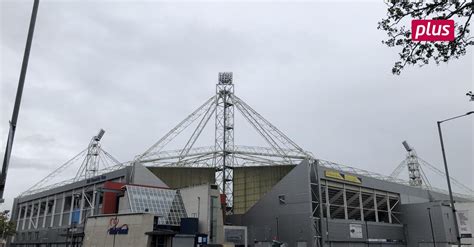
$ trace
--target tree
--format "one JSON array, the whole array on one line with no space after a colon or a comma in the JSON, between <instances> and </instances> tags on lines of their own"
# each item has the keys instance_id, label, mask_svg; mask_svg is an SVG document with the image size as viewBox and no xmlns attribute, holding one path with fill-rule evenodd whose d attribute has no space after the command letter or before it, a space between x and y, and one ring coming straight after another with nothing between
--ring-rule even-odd
<instances>
[{"instance_id":1,"label":"tree","mask_svg":"<svg viewBox=\"0 0 474 247\"><path fill-rule=\"evenodd\" d=\"M474 4L473 0L455 1L441 0L429 1L413 1L391 0L386 2L388 7L387 16L378 23L378 29L385 31L389 37L381 42L389 47L397 47L401 48L398 61L396 61L392 69L393 74L399 75L406 65L417 65L422 66L428 64L431 60L438 64L442 62L447 62L452 59L456 59L466 54L466 48L471 45L474 45L474 41L470 34L469 26L473 14ZM414 19L455 19L455 40L448 42L412 42L410 26L405 26L405 23Z\"/></svg>"},{"instance_id":2,"label":"tree","mask_svg":"<svg viewBox=\"0 0 474 247\"><path fill-rule=\"evenodd\" d=\"M3 211L5 212L0 212L0 238L5 239L9 237L14 235L16 231L15 229L16 229L15 223L9 220L7 211Z\"/></svg>"}]
</instances>

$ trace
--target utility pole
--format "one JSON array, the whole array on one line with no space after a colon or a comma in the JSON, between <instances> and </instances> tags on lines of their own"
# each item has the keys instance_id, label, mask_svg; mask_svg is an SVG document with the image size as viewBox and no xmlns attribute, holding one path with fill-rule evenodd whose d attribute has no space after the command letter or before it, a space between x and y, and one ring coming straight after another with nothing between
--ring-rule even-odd
<instances>
[{"instance_id":1,"label":"utility pole","mask_svg":"<svg viewBox=\"0 0 474 247\"><path fill-rule=\"evenodd\" d=\"M451 184L448 167L446 155L443 138L442 133L441 124L448 121L463 117L470 115L474 113L474 111L471 111L467 113L440 121L437 121L437 124L440 142L442 152L443 160L445 171L448 188L449 195L450 201L450 205L453 213L453 217L455 232L457 240L457 246L461 247L461 239L460 234L455 205L455 203L451 186Z\"/></svg>"},{"instance_id":2,"label":"utility pole","mask_svg":"<svg viewBox=\"0 0 474 247\"><path fill-rule=\"evenodd\" d=\"M436 247L436 242L434 230L433 225L431 213L431 208L429 207L427 208L428 212L428 213L430 225L432 236L433 243L434 247Z\"/></svg>"},{"instance_id":3,"label":"utility pole","mask_svg":"<svg viewBox=\"0 0 474 247\"><path fill-rule=\"evenodd\" d=\"M24 53L19 81L15 101L12 117L10 123L9 130L2 168L2 171L0 177L0 203L3 203L4 199L3 198L8 168L12 149L17 122L19 111L27 69L32 41L36 20L37 13L39 4L39 0L34 0L33 8L29 27L26 45Z\"/></svg>"}]
</instances>

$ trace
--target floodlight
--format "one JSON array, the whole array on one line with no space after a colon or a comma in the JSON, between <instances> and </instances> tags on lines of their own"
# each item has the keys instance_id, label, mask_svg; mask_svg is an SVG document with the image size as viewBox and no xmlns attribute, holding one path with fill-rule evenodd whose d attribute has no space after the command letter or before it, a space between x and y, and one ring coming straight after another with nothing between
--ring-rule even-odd
<instances>
[{"instance_id":1,"label":"floodlight","mask_svg":"<svg viewBox=\"0 0 474 247\"><path fill-rule=\"evenodd\" d=\"M95 138L96 141L100 141L104 134L105 134L105 130L101 129L100 130L96 137Z\"/></svg>"},{"instance_id":2,"label":"floodlight","mask_svg":"<svg viewBox=\"0 0 474 247\"><path fill-rule=\"evenodd\" d=\"M219 84L232 84L233 77L233 73L231 72L220 72L219 75Z\"/></svg>"},{"instance_id":3,"label":"floodlight","mask_svg":"<svg viewBox=\"0 0 474 247\"><path fill-rule=\"evenodd\" d=\"M402 143L405 148L409 153L410 151L411 153L412 149L407 142L408 141L403 141Z\"/></svg>"}]
</instances>

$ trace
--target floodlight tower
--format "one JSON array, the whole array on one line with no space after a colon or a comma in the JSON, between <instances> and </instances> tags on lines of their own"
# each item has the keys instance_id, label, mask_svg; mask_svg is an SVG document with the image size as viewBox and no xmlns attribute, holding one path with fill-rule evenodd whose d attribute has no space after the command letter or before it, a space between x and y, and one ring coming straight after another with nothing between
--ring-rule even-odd
<instances>
[{"instance_id":1,"label":"floodlight tower","mask_svg":"<svg viewBox=\"0 0 474 247\"><path fill-rule=\"evenodd\" d=\"M409 184L413 186L416 186L421 187L422 185L422 181L420 169L420 166L417 155L415 151L407 142L408 141L403 141L402 143L408 153L407 156L407 164L409 175Z\"/></svg>"},{"instance_id":2,"label":"floodlight tower","mask_svg":"<svg viewBox=\"0 0 474 247\"><path fill-rule=\"evenodd\" d=\"M93 136L88 147L87 151L87 155L83 162L82 166L81 167L78 171L76 175L77 179L78 178L84 175L85 179L91 178L97 176L99 169L100 171L100 166L99 162L100 142L101 139L105 133L104 129L100 129L99 133L95 136Z\"/></svg>"},{"instance_id":3,"label":"floodlight tower","mask_svg":"<svg viewBox=\"0 0 474 247\"><path fill-rule=\"evenodd\" d=\"M227 214L233 214L233 169L237 167L271 165L295 165L303 160L313 158L312 154L304 150L241 99L234 94L233 72L221 72L218 76L218 81L216 85L216 93L148 149L143 154L136 156L135 161L149 166L202 167L213 167L216 172L215 181L221 191L223 207ZM234 111L240 112L243 117L266 142L267 147L242 146L234 144ZM195 143L215 113L215 137L213 146L194 147ZM193 123L197 123L191 135L182 149L174 150L163 150L169 143Z\"/></svg>"},{"instance_id":4,"label":"floodlight tower","mask_svg":"<svg viewBox=\"0 0 474 247\"><path fill-rule=\"evenodd\" d=\"M216 107L215 134L215 156L213 162L217 172L216 177L217 182L220 186L225 197L226 206L226 210L232 208L233 180L234 152L234 105L232 101L232 97L234 93L233 76L232 72L220 72L218 78L218 83L216 86L216 97L215 101Z\"/></svg>"},{"instance_id":5,"label":"floodlight tower","mask_svg":"<svg viewBox=\"0 0 474 247\"><path fill-rule=\"evenodd\" d=\"M88 146L75 156L59 167L20 195L20 197L34 194L54 188L66 185L71 183L85 180L99 176L105 173L121 169L128 163L121 163L102 148L100 142L105 132L102 128L97 135L93 136ZM78 169L74 178L65 178L65 172L78 167ZM57 177L63 180L57 181Z\"/></svg>"}]
</instances>

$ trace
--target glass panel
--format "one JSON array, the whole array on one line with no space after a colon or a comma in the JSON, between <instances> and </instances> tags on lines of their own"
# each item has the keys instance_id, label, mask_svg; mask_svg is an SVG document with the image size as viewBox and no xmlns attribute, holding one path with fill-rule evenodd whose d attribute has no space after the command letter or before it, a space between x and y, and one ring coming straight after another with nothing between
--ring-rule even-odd
<instances>
[{"instance_id":1,"label":"glass panel","mask_svg":"<svg viewBox=\"0 0 474 247\"><path fill-rule=\"evenodd\" d=\"M31 207L29 204L27 207L26 214L26 218L29 218L31 214Z\"/></svg>"},{"instance_id":2,"label":"glass panel","mask_svg":"<svg viewBox=\"0 0 474 247\"><path fill-rule=\"evenodd\" d=\"M50 226L51 222L51 217L53 216L46 216L46 220L45 225L46 228Z\"/></svg>"},{"instance_id":3,"label":"glass panel","mask_svg":"<svg viewBox=\"0 0 474 247\"><path fill-rule=\"evenodd\" d=\"M65 198L64 209L63 207L64 212L69 212L71 209L72 200L72 196L69 196Z\"/></svg>"},{"instance_id":4,"label":"glass panel","mask_svg":"<svg viewBox=\"0 0 474 247\"><path fill-rule=\"evenodd\" d=\"M63 202L63 198L61 197L60 197L56 199L56 202L55 211L54 211L56 214L61 212L61 207Z\"/></svg>"},{"instance_id":5,"label":"glass panel","mask_svg":"<svg viewBox=\"0 0 474 247\"><path fill-rule=\"evenodd\" d=\"M22 206L20 210L21 210L20 213L20 219L21 219L25 218L26 212L26 206Z\"/></svg>"},{"instance_id":6,"label":"glass panel","mask_svg":"<svg viewBox=\"0 0 474 247\"><path fill-rule=\"evenodd\" d=\"M210 221L211 219L210 226L210 240L215 243L217 231L217 218L219 214L219 210L220 208L218 198L217 196L211 196L211 210Z\"/></svg>"},{"instance_id":7,"label":"glass panel","mask_svg":"<svg viewBox=\"0 0 474 247\"><path fill-rule=\"evenodd\" d=\"M44 216L40 216L38 219L37 224L37 229L44 227L43 226Z\"/></svg>"},{"instance_id":8,"label":"glass panel","mask_svg":"<svg viewBox=\"0 0 474 247\"><path fill-rule=\"evenodd\" d=\"M55 214L54 216L53 227L59 226L59 224L60 214Z\"/></svg>"},{"instance_id":9,"label":"glass panel","mask_svg":"<svg viewBox=\"0 0 474 247\"><path fill-rule=\"evenodd\" d=\"M40 203L40 216L43 216L45 214L46 206L46 201L44 201Z\"/></svg>"},{"instance_id":10,"label":"glass panel","mask_svg":"<svg viewBox=\"0 0 474 247\"><path fill-rule=\"evenodd\" d=\"M181 218L187 217L182 200L181 196L177 190L157 188L143 187L127 185L127 194L131 203L130 207L132 212L150 212L158 215L158 224L167 225L179 225Z\"/></svg>"},{"instance_id":11,"label":"glass panel","mask_svg":"<svg viewBox=\"0 0 474 247\"><path fill-rule=\"evenodd\" d=\"M69 225L70 213L64 213L63 216L61 224L62 226L66 226Z\"/></svg>"},{"instance_id":12,"label":"glass panel","mask_svg":"<svg viewBox=\"0 0 474 247\"><path fill-rule=\"evenodd\" d=\"M49 215L52 213L53 208L54 204L54 200L49 200L47 203L47 210L46 214Z\"/></svg>"}]
</instances>

